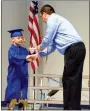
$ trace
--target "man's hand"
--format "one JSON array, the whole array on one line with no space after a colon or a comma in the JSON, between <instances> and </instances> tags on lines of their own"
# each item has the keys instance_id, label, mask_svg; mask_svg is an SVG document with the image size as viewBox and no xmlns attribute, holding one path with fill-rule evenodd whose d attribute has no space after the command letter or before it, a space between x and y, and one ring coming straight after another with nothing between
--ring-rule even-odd
<instances>
[{"instance_id":1,"label":"man's hand","mask_svg":"<svg viewBox=\"0 0 90 111\"><path fill-rule=\"evenodd\" d=\"M36 53L36 48L32 47L31 49L31 47L27 49L30 51L31 55L32 54Z\"/></svg>"},{"instance_id":2,"label":"man's hand","mask_svg":"<svg viewBox=\"0 0 90 111\"><path fill-rule=\"evenodd\" d=\"M41 48L41 44L37 46L37 50L39 51L43 51L44 49Z\"/></svg>"}]
</instances>

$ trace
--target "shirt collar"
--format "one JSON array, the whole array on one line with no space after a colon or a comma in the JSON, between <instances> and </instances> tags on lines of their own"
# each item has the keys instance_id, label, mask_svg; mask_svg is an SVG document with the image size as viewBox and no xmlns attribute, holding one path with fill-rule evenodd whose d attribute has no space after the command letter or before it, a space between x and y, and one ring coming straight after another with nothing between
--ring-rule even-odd
<instances>
[{"instance_id":1,"label":"shirt collar","mask_svg":"<svg viewBox=\"0 0 90 111\"><path fill-rule=\"evenodd\" d=\"M49 19L56 13L53 13L48 17L47 21L48 23Z\"/></svg>"}]
</instances>

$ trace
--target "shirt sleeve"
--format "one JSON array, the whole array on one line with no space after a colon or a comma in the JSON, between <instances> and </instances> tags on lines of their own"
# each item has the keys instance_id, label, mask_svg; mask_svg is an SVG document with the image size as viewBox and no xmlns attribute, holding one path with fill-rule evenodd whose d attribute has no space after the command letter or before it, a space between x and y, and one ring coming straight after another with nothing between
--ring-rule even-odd
<instances>
[{"instance_id":1,"label":"shirt sleeve","mask_svg":"<svg viewBox=\"0 0 90 111\"><path fill-rule=\"evenodd\" d=\"M50 54L55 51L56 47L52 45L48 45L50 46L44 49L44 50L39 52L39 54L41 57L46 56Z\"/></svg>"},{"instance_id":2,"label":"shirt sleeve","mask_svg":"<svg viewBox=\"0 0 90 111\"><path fill-rule=\"evenodd\" d=\"M51 43L55 36L56 35L59 24L59 23L52 19L51 21L50 19L47 23L47 26L45 35L44 39L43 39L41 44L41 48L44 49L49 46L50 42Z\"/></svg>"}]
</instances>

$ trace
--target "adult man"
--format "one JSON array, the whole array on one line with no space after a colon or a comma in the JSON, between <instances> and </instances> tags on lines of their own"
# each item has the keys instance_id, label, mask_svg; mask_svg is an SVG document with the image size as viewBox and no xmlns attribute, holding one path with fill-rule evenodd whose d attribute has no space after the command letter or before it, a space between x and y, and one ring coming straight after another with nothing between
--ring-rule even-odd
<instances>
[{"instance_id":1,"label":"adult man","mask_svg":"<svg viewBox=\"0 0 90 111\"><path fill-rule=\"evenodd\" d=\"M63 56L64 54L64 70L62 79L63 85L63 90L64 108L66 110L80 110L81 93L82 81L82 77L83 65L86 52L85 46L81 38L78 34L75 29L70 22L66 19L56 14L52 6L48 5L44 5L41 9L40 12L40 16L45 23L46 21L47 26L45 35L44 39L43 39L41 44L37 47L38 51L40 51L39 54L42 58L42 56L46 56L55 51L56 48ZM36 57L37 59L37 56Z\"/></svg>"}]
</instances>

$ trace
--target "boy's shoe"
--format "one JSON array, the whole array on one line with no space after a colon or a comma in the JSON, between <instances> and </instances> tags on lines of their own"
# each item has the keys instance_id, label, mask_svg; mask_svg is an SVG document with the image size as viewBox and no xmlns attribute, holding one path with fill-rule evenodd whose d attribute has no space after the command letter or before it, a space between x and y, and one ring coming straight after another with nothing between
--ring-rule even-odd
<instances>
[{"instance_id":1,"label":"boy's shoe","mask_svg":"<svg viewBox=\"0 0 90 111\"><path fill-rule=\"evenodd\" d=\"M17 104L17 100L16 99L12 99L10 102L8 109L10 110L14 109L15 104Z\"/></svg>"},{"instance_id":2,"label":"boy's shoe","mask_svg":"<svg viewBox=\"0 0 90 111\"><path fill-rule=\"evenodd\" d=\"M23 103L19 102L21 103L15 104L13 111L14 110L24 110L24 107Z\"/></svg>"},{"instance_id":3,"label":"boy's shoe","mask_svg":"<svg viewBox=\"0 0 90 111\"><path fill-rule=\"evenodd\" d=\"M24 108L28 106L28 101L26 100L20 100L18 101L24 105Z\"/></svg>"}]
</instances>

